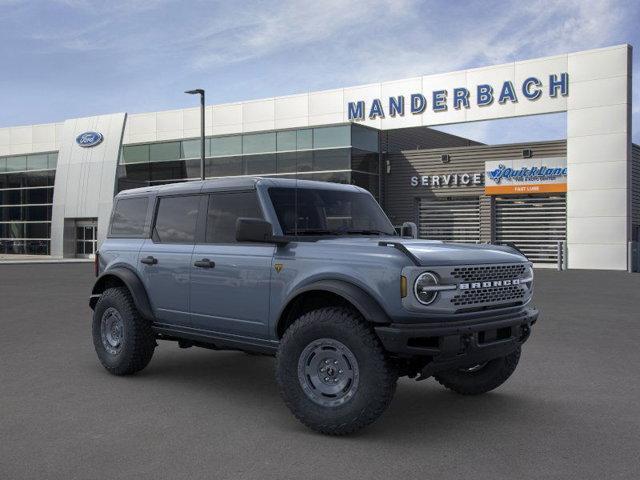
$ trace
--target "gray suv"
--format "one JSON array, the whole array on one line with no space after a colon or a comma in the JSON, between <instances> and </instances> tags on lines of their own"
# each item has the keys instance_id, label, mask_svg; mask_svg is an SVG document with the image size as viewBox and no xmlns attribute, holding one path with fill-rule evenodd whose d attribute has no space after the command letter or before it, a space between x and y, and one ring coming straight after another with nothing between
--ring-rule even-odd
<instances>
[{"instance_id":1,"label":"gray suv","mask_svg":"<svg viewBox=\"0 0 640 480\"><path fill-rule=\"evenodd\" d=\"M114 375L127 375L142 370L151 359L158 340L175 341L182 347L196 346L217 350L239 350L276 356L276 380L285 403L302 423L319 432L336 435L351 433L375 421L390 404L399 375L422 380L433 376L441 385L463 395L482 394L498 387L513 373L538 312L530 304L533 288L533 265L514 247L491 245L450 244L399 236L373 197L365 190L351 185L269 178L231 178L127 190L117 195L106 241L101 246L96 262L96 280L90 300L93 316L93 340L100 363Z\"/></svg>"}]
</instances>

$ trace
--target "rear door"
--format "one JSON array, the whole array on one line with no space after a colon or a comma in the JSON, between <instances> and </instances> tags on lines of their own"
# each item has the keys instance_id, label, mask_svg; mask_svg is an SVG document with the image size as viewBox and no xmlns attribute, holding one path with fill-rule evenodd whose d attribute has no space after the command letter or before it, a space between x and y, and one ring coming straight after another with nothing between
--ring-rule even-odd
<instances>
[{"instance_id":1,"label":"rear door","mask_svg":"<svg viewBox=\"0 0 640 480\"><path fill-rule=\"evenodd\" d=\"M224 192L211 194L208 198L205 234L202 242L196 245L193 252L191 266L191 314L194 327L216 332L250 337L267 338L269 311L270 283L275 245L258 243L239 243L235 241L236 221L238 217L263 218L256 190L240 192Z\"/></svg>"},{"instance_id":2,"label":"rear door","mask_svg":"<svg viewBox=\"0 0 640 480\"><path fill-rule=\"evenodd\" d=\"M155 316L157 323L176 325L189 325L189 285L191 266L191 259L195 242L199 210L206 197L202 195L160 196L156 204L155 218L152 227L152 238L145 240L139 255L140 270L143 274L143 278Z\"/></svg>"}]
</instances>

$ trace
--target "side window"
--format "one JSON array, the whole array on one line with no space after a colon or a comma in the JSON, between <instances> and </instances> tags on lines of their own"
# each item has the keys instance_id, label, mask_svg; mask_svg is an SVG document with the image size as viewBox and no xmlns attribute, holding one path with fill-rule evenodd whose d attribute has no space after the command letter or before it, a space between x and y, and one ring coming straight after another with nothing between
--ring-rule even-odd
<instances>
[{"instance_id":1,"label":"side window","mask_svg":"<svg viewBox=\"0 0 640 480\"><path fill-rule=\"evenodd\" d=\"M110 231L110 236L134 237L143 235L148 205L148 197L139 197L137 198L129 198L119 199L115 204Z\"/></svg>"},{"instance_id":2,"label":"side window","mask_svg":"<svg viewBox=\"0 0 640 480\"><path fill-rule=\"evenodd\" d=\"M238 217L259 218L263 218L257 197L257 192L223 193L210 195L208 205L206 232L206 243L236 243L236 221Z\"/></svg>"},{"instance_id":3,"label":"side window","mask_svg":"<svg viewBox=\"0 0 640 480\"><path fill-rule=\"evenodd\" d=\"M160 198L156 218L153 236L154 241L162 243L174 243L181 244L194 242L195 238L198 213L198 209L201 197L197 195L181 196Z\"/></svg>"}]
</instances>

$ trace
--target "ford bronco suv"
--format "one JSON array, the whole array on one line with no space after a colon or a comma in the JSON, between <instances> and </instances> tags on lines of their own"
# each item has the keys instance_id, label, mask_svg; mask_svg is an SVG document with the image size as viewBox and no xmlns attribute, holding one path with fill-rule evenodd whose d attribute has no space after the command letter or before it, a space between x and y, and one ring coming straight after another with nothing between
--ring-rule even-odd
<instances>
[{"instance_id":1,"label":"ford bronco suv","mask_svg":"<svg viewBox=\"0 0 640 480\"><path fill-rule=\"evenodd\" d=\"M371 194L357 186L288 179L260 178L230 178L126 190L116 196L107 237L96 256L96 282L91 297L93 342L101 364L114 375L129 375L141 370L149 363L159 340L178 342L181 347L197 346L216 350L231 349L276 356L276 380L285 403L302 423L324 434L349 434L375 421L390 404L399 375L422 380L433 376L441 385L463 395L481 394L499 387L514 371L538 313L530 304L533 288L533 265L512 246L451 244L399 236Z\"/></svg>"}]
</instances>

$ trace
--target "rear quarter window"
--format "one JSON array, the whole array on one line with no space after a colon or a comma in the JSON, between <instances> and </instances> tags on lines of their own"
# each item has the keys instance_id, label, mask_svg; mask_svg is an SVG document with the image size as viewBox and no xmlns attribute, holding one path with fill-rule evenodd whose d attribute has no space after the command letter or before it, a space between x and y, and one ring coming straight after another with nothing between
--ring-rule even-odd
<instances>
[{"instance_id":1,"label":"rear quarter window","mask_svg":"<svg viewBox=\"0 0 640 480\"><path fill-rule=\"evenodd\" d=\"M110 236L115 237L140 237L144 235L145 231L145 223L149 201L149 197L138 197L136 198L126 198L117 200L114 210L110 230Z\"/></svg>"}]
</instances>

